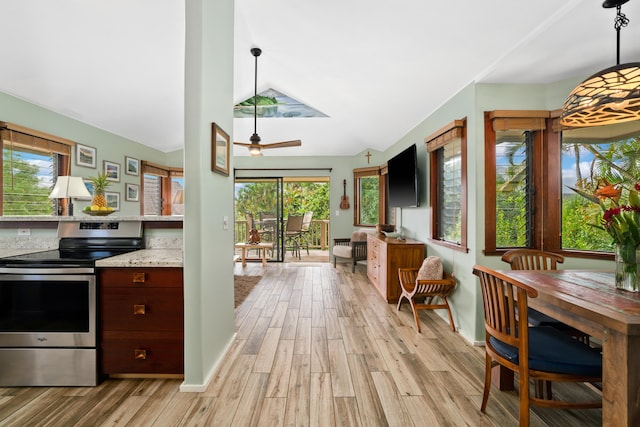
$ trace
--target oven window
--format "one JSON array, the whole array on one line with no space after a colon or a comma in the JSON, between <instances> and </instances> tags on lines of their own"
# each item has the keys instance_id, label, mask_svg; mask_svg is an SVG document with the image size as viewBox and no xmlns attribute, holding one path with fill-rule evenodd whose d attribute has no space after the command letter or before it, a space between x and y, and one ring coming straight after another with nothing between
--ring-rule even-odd
<instances>
[{"instance_id":1,"label":"oven window","mask_svg":"<svg viewBox=\"0 0 640 427\"><path fill-rule=\"evenodd\" d=\"M0 281L0 331L5 332L89 332L90 320L89 283L85 281L47 281L12 279Z\"/></svg>"}]
</instances>

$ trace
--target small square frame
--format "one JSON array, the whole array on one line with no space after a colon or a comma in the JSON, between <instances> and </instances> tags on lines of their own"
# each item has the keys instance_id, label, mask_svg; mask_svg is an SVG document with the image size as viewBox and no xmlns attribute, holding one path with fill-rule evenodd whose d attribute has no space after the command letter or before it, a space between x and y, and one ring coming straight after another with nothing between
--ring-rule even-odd
<instances>
[{"instance_id":1,"label":"small square frame","mask_svg":"<svg viewBox=\"0 0 640 427\"><path fill-rule=\"evenodd\" d=\"M118 192L104 192L108 207L112 207L114 211L119 211L120 209L120 193Z\"/></svg>"},{"instance_id":2,"label":"small square frame","mask_svg":"<svg viewBox=\"0 0 640 427\"><path fill-rule=\"evenodd\" d=\"M129 201L138 202L139 200L139 185L130 183L126 183L125 186L125 201Z\"/></svg>"},{"instance_id":3,"label":"small square frame","mask_svg":"<svg viewBox=\"0 0 640 427\"><path fill-rule=\"evenodd\" d=\"M137 159L131 157L125 156L125 174L135 176L139 176L140 170L140 161Z\"/></svg>"},{"instance_id":4,"label":"small square frame","mask_svg":"<svg viewBox=\"0 0 640 427\"><path fill-rule=\"evenodd\" d=\"M112 162L110 161L104 160L103 163L104 170L103 174L107 175L107 181L120 182L121 173L120 170L121 167L119 163Z\"/></svg>"},{"instance_id":5,"label":"small square frame","mask_svg":"<svg viewBox=\"0 0 640 427\"><path fill-rule=\"evenodd\" d=\"M77 166L92 168L96 168L97 148L77 143L75 147L76 156L75 157L75 162Z\"/></svg>"},{"instance_id":6,"label":"small square frame","mask_svg":"<svg viewBox=\"0 0 640 427\"><path fill-rule=\"evenodd\" d=\"M212 171L221 174L225 176L229 176L230 162L230 137L226 132L215 123L212 123Z\"/></svg>"}]
</instances>

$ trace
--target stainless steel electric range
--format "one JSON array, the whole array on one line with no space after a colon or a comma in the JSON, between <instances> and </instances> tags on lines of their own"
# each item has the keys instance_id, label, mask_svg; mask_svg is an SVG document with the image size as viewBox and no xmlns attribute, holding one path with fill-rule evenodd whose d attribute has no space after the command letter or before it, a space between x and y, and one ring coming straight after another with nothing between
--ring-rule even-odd
<instances>
[{"instance_id":1,"label":"stainless steel electric range","mask_svg":"<svg viewBox=\"0 0 640 427\"><path fill-rule=\"evenodd\" d=\"M139 221L93 221L61 221L58 227L59 249L45 251L10 257L0 258L0 386L91 386L98 384L97 317L97 296L95 266L97 260L134 251L143 248L142 225Z\"/></svg>"}]
</instances>

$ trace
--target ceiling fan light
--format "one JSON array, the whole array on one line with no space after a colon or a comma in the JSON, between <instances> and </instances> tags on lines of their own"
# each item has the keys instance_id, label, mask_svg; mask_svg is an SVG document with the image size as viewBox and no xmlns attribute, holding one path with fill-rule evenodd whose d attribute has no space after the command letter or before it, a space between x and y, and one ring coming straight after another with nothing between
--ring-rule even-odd
<instances>
[{"instance_id":1,"label":"ceiling fan light","mask_svg":"<svg viewBox=\"0 0 640 427\"><path fill-rule=\"evenodd\" d=\"M564 103L560 121L561 125L569 127L581 127L598 126L631 121L640 120L640 62L617 65L598 72L585 80L572 91Z\"/></svg>"},{"instance_id":2,"label":"ceiling fan light","mask_svg":"<svg viewBox=\"0 0 640 427\"><path fill-rule=\"evenodd\" d=\"M260 147L256 146L253 146L249 148L249 152L251 156L262 156L262 152Z\"/></svg>"}]
</instances>

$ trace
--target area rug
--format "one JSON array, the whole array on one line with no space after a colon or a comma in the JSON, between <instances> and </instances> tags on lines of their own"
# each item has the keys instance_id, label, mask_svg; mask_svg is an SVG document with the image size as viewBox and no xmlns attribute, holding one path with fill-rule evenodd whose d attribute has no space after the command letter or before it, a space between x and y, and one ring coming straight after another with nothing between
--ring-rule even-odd
<instances>
[{"instance_id":1,"label":"area rug","mask_svg":"<svg viewBox=\"0 0 640 427\"><path fill-rule=\"evenodd\" d=\"M242 304L242 303L250 293L258 282L262 279L262 276L244 276L234 275L234 297L235 303L234 307L236 308Z\"/></svg>"}]
</instances>

